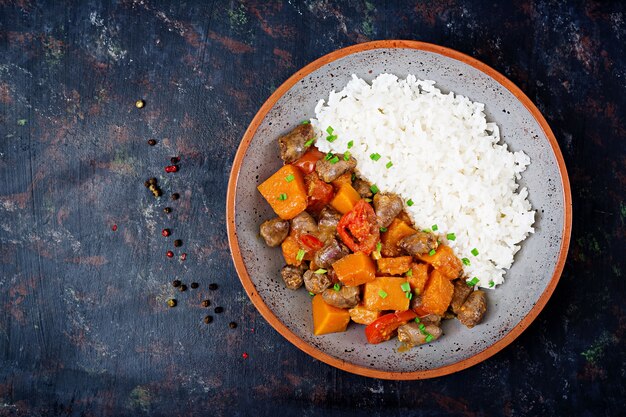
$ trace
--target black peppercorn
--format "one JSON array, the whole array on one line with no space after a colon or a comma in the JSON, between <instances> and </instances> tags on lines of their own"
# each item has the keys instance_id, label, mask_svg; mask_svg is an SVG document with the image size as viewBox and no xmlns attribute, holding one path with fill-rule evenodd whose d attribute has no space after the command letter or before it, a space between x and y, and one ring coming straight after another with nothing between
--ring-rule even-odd
<instances>
[{"instance_id":1,"label":"black peppercorn","mask_svg":"<svg viewBox=\"0 0 626 417\"><path fill-rule=\"evenodd\" d=\"M167 302L168 306L171 308L176 307L177 303L177 300L175 299L169 299Z\"/></svg>"},{"instance_id":2,"label":"black peppercorn","mask_svg":"<svg viewBox=\"0 0 626 417\"><path fill-rule=\"evenodd\" d=\"M199 286L200 285L196 282L192 282L190 285L191 288L193 289L197 289Z\"/></svg>"},{"instance_id":3,"label":"black peppercorn","mask_svg":"<svg viewBox=\"0 0 626 417\"><path fill-rule=\"evenodd\" d=\"M217 290L218 286L216 283L213 283L209 284L208 289L214 291L212 290Z\"/></svg>"},{"instance_id":4,"label":"black peppercorn","mask_svg":"<svg viewBox=\"0 0 626 417\"><path fill-rule=\"evenodd\" d=\"M174 200L178 200L180 197L179 193L174 193L171 195L171 199Z\"/></svg>"},{"instance_id":5,"label":"black peppercorn","mask_svg":"<svg viewBox=\"0 0 626 417\"><path fill-rule=\"evenodd\" d=\"M224 308L219 306L214 309L214 311L217 315L218 314L222 313L224 310Z\"/></svg>"},{"instance_id":6,"label":"black peppercorn","mask_svg":"<svg viewBox=\"0 0 626 417\"><path fill-rule=\"evenodd\" d=\"M149 181L145 181L144 184L145 187L148 188L150 187L150 185Z\"/></svg>"},{"instance_id":7,"label":"black peppercorn","mask_svg":"<svg viewBox=\"0 0 626 417\"><path fill-rule=\"evenodd\" d=\"M146 142L151 146L155 146L157 142L155 139L151 139Z\"/></svg>"},{"instance_id":8,"label":"black peppercorn","mask_svg":"<svg viewBox=\"0 0 626 417\"><path fill-rule=\"evenodd\" d=\"M213 317L209 315L205 317L203 321L204 321L204 323L208 324L212 322L213 321Z\"/></svg>"},{"instance_id":9,"label":"black peppercorn","mask_svg":"<svg viewBox=\"0 0 626 417\"><path fill-rule=\"evenodd\" d=\"M182 240L178 239L174 240L174 245L175 247L179 247L182 246Z\"/></svg>"},{"instance_id":10,"label":"black peppercorn","mask_svg":"<svg viewBox=\"0 0 626 417\"><path fill-rule=\"evenodd\" d=\"M185 284L181 284L178 288L179 288L179 291L183 292L187 290L187 286Z\"/></svg>"},{"instance_id":11,"label":"black peppercorn","mask_svg":"<svg viewBox=\"0 0 626 417\"><path fill-rule=\"evenodd\" d=\"M231 329L235 329L237 327L237 323L235 322L231 322L230 321L229 326Z\"/></svg>"},{"instance_id":12,"label":"black peppercorn","mask_svg":"<svg viewBox=\"0 0 626 417\"><path fill-rule=\"evenodd\" d=\"M210 300L203 300L201 304L202 307L206 307L205 308L210 306Z\"/></svg>"},{"instance_id":13,"label":"black peppercorn","mask_svg":"<svg viewBox=\"0 0 626 417\"><path fill-rule=\"evenodd\" d=\"M180 287L182 283L181 282L180 280L174 280L172 283L173 287Z\"/></svg>"},{"instance_id":14,"label":"black peppercorn","mask_svg":"<svg viewBox=\"0 0 626 417\"><path fill-rule=\"evenodd\" d=\"M165 207L163 210L164 212L168 214L172 212L172 209L169 207Z\"/></svg>"},{"instance_id":15,"label":"black peppercorn","mask_svg":"<svg viewBox=\"0 0 626 417\"><path fill-rule=\"evenodd\" d=\"M178 157L173 157L170 160L172 165L173 164L178 164L180 160L180 158Z\"/></svg>"},{"instance_id":16,"label":"black peppercorn","mask_svg":"<svg viewBox=\"0 0 626 417\"><path fill-rule=\"evenodd\" d=\"M148 184L152 185L156 185L157 183L157 179L154 177L151 178L147 180Z\"/></svg>"}]
</instances>

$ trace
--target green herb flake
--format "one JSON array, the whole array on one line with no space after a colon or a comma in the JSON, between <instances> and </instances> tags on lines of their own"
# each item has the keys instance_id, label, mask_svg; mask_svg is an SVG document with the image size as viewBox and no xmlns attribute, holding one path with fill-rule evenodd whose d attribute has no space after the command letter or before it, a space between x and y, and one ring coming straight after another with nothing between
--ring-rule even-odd
<instances>
[{"instance_id":1,"label":"green herb flake","mask_svg":"<svg viewBox=\"0 0 626 417\"><path fill-rule=\"evenodd\" d=\"M415 323L418 323L419 325L420 321L419 317L417 317L414 319Z\"/></svg>"},{"instance_id":2,"label":"green herb flake","mask_svg":"<svg viewBox=\"0 0 626 417\"><path fill-rule=\"evenodd\" d=\"M304 144L305 147L309 147L315 142L315 138L313 138L309 140Z\"/></svg>"},{"instance_id":3,"label":"green herb flake","mask_svg":"<svg viewBox=\"0 0 626 417\"><path fill-rule=\"evenodd\" d=\"M324 159L327 161L328 161L333 158L333 154L330 152L326 154Z\"/></svg>"},{"instance_id":4,"label":"green herb flake","mask_svg":"<svg viewBox=\"0 0 626 417\"><path fill-rule=\"evenodd\" d=\"M412 269L409 269L405 274L405 276L410 277L414 276L413 275L413 273Z\"/></svg>"},{"instance_id":5,"label":"green herb flake","mask_svg":"<svg viewBox=\"0 0 626 417\"><path fill-rule=\"evenodd\" d=\"M425 339L425 342L429 343L430 342L434 339L434 336L432 334L428 334Z\"/></svg>"},{"instance_id":6,"label":"green herb flake","mask_svg":"<svg viewBox=\"0 0 626 417\"><path fill-rule=\"evenodd\" d=\"M409 207L414 205L414 203L412 199L408 199L406 203Z\"/></svg>"},{"instance_id":7,"label":"green herb flake","mask_svg":"<svg viewBox=\"0 0 626 417\"><path fill-rule=\"evenodd\" d=\"M435 224L431 226L431 230L433 231L437 231L438 230L438 226L439 225Z\"/></svg>"},{"instance_id":8,"label":"green herb flake","mask_svg":"<svg viewBox=\"0 0 626 417\"><path fill-rule=\"evenodd\" d=\"M296 260L301 261L302 261L306 253L303 249L299 249L296 256Z\"/></svg>"},{"instance_id":9,"label":"green herb flake","mask_svg":"<svg viewBox=\"0 0 626 417\"><path fill-rule=\"evenodd\" d=\"M279 193L278 200L282 201L285 201L287 198L287 194L285 193L281 193L280 195Z\"/></svg>"},{"instance_id":10,"label":"green herb flake","mask_svg":"<svg viewBox=\"0 0 626 417\"><path fill-rule=\"evenodd\" d=\"M430 250L428 254L430 255L428 256L434 256L436 254L436 250L435 249L431 249L433 250Z\"/></svg>"},{"instance_id":11,"label":"green herb flake","mask_svg":"<svg viewBox=\"0 0 626 417\"><path fill-rule=\"evenodd\" d=\"M339 162L339 158L336 156L335 156L329 160L330 165L331 164L335 164Z\"/></svg>"},{"instance_id":12,"label":"green herb flake","mask_svg":"<svg viewBox=\"0 0 626 417\"><path fill-rule=\"evenodd\" d=\"M392 167L393 165L394 164L390 161L386 164L386 168L388 169Z\"/></svg>"},{"instance_id":13,"label":"green herb flake","mask_svg":"<svg viewBox=\"0 0 626 417\"><path fill-rule=\"evenodd\" d=\"M425 325L422 323L420 323L418 327L421 332L424 332L425 330Z\"/></svg>"},{"instance_id":14,"label":"green herb flake","mask_svg":"<svg viewBox=\"0 0 626 417\"><path fill-rule=\"evenodd\" d=\"M467 266L469 266L471 263L469 259L467 258L462 258L462 263Z\"/></svg>"},{"instance_id":15,"label":"green herb flake","mask_svg":"<svg viewBox=\"0 0 626 417\"><path fill-rule=\"evenodd\" d=\"M406 292L405 294L406 298L409 298L407 299L412 300L413 296L412 292Z\"/></svg>"},{"instance_id":16,"label":"green herb flake","mask_svg":"<svg viewBox=\"0 0 626 417\"><path fill-rule=\"evenodd\" d=\"M356 174L352 173L351 177L351 181L354 182L356 178Z\"/></svg>"},{"instance_id":17,"label":"green herb flake","mask_svg":"<svg viewBox=\"0 0 626 417\"><path fill-rule=\"evenodd\" d=\"M310 297L311 296L312 296L316 295L312 292L309 292Z\"/></svg>"},{"instance_id":18,"label":"green herb flake","mask_svg":"<svg viewBox=\"0 0 626 417\"><path fill-rule=\"evenodd\" d=\"M352 140L350 140L347 145L347 148L350 149L353 147L354 143L354 141Z\"/></svg>"},{"instance_id":19,"label":"green herb flake","mask_svg":"<svg viewBox=\"0 0 626 417\"><path fill-rule=\"evenodd\" d=\"M447 240L452 241L456 240L456 235L453 233L448 233L446 236Z\"/></svg>"},{"instance_id":20,"label":"green herb flake","mask_svg":"<svg viewBox=\"0 0 626 417\"><path fill-rule=\"evenodd\" d=\"M370 155L370 159L372 159L374 161L378 161L381 157L381 155L377 153L373 153L371 154Z\"/></svg>"},{"instance_id":21,"label":"green herb flake","mask_svg":"<svg viewBox=\"0 0 626 417\"><path fill-rule=\"evenodd\" d=\"M319 275L322 274L326 273L328 271L325 269L319 268L321 269L317 269L314 273Z\"/></svg>"},{"instance_id":22,"label":"green herb flake","mask_svg":"<svg viewBox=\"0 0 626 417\"><path fill-rule=\"evenodd\" d=\"M335 141L338 137L337 135L330 135L326 137L326 140L331 143Z\"/></svg>"},{"instance_id":23,"label":"green herb flake","mask_svg":"<svg viewBox=\"0 0 626 417\"><path fill-rule=\"evenodd\" d=\"M364 198L365 201L369 203L372 202L372 199L368 198Z\"/></svg>"},{"instance_id":24,"label":"green herb flake","mask_svg":"<svg viewBox=\"0 0 626 417\"><path fill-rule=\"evenodd\" d=\"M285 179L288 183L293 181L295 178L296 177L292 174L289 174L289 175L285 177Z\"/></svg>"},{"instance_id":25,"label":"green herb flake","mask_svg":"<svg viewBox=\"0 0 626 417\"><path fill-rule=\"evenodd\" d=\"M388 229L386 227L382 227L378 230L380 230L380 232L386 232Z\"/></svg>"},{"instance_id":26,"label":"green herb flake","mask_svg":"<svg viewBox=\"0 0 626 417\"><path fill-rule=\"evenodd\" d=\"M403 282L405 283L401 284L401 289L405 292L406 292L411 290L410 285L408 282Z\"/></svg>"},{"instance_id":27,"label":"green herb flake","mask_svg":"<svg viewBox=\"0 0 626 417\"><path fill-rule=\"evenodd\" d=\"M474 256L478 256L479 252L476 248L474 248L471 250L471 254Z\"/></svg>"},{"instance_id":28,"label":"green herb flake","mask_svg":"<svg viewBox=\"0 0 626 417\"><path fill-rule=\"evenodd\" d=\"M493 288L495 285L494 281L492 280L490 280L489 283L489 288Z\"/></svg>"},{"instance_id":29,"label":"green herb flake","mask_svg":"<svg viewBox=\"0 0 626 417\"><path fill-rule=\"evenodd\" d=\"M470 286L474 286L479 283L479 279L477 277L473 277L471 280L466 282L467 285Z\"/></svg>"},{"instance_id":30,"label":"green herb flake","mask_svg":"<svg viewBox=\"0 0 626 417\"><path fill-rule=\"evenodd\" d=\"M379 192L380 191L378 187L374 184L372 184L370 188L371 192L375 194Z\"/></svg>"},{"instance_id":31,"label":"green herb flake","mask_svg":"<svg viewBox=\"0 0 626 417\"><path fill-rule=\"evenodd\" d=\"M349 151L345 151L343 157L344 161L349 161L351 156L351 153Z\"/></svg>"},{"instance_id":32,"label":"green herb flake","mask_svg":"<svg viewBox=\"0 0 626 417\"><path fill-rule=\"evenodd\" d=\"M376 247L376 252L380 252L382 248L382 244L381 242L377 242Z\"/></svg>"},{"instance_id":33,"label":"green herb flake","mask_svg":"<svg viewBox=\"0 0 626 417\"><path fill-rule=\"evenodd\" d=\"M380 297L384 299L388 296L387 292L385 292L385 291L381 289L378 293Z\"/></svg>"},{"instance_id":34,"label":"green herb flake","mask_svg":"<svg viewBox=\"0 0 626 417\"><path fill-rule=\"evenodd\" d=\"M326 132L330 135L332 135L334 131L334 129L330 126L328 126L326 130Z\"/></svg>"},{"instance_id":35,"label":"green herb flake","mask_svg":"<svg viewBox=\"0 0 626 417\"><path fill-rule=\"evenodd\" d=\"M334 291L340 291L341 287L342 286L338 283L335 283L333 287Z\"/></svg>"}]
</instances>

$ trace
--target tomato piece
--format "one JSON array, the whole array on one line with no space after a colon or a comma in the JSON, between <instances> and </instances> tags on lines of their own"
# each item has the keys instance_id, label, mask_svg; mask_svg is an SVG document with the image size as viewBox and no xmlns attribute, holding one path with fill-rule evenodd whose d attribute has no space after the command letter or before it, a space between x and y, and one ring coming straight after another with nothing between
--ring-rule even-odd
<instances>
[{"instance_id":1,"label":"tomato piece","mask_svg":"<svg viewBox=\"0 0 626 417\"><path fill-rule=\"evenodd\" d=\"M397 328L418 316L416 313L410 310L405 311L387 314L379 318L367 326L365 330L366 337L369 343L374 344L380 343L389 340Z\"/></svg>"},{"instance_id":2,"label":"tomato piece","mask_svg":"<svg viewBox=\"0 0 626 417\"><path fill-rule=\"evenodd\" d=\"M319 212L327 205L328 205L333 198L335 194L333 186L324 182L314 171L305 176L304 181L307 194L307 211L315 213Z\"/></svg>"},{"instance_id":3,"label":"tomato piece","mask_svg":"<svg viewBox=\"0 0 626 417\"><path fill-rule=\"evenodd\" d=\"M376 244L379 240L380 232L377 222L375 213L372 206L362 199L355 204L354 208L343 216L339 222L337 228L338 233L343 242L354 252L363 252L368 255L375 249Z\"/></svg>"},{"instance_id":4,"label":"tomato piece","mask_svg":"<svg viewBox=\"0 0 626 417\"><path fill-rule=\"evenodd\" d=\"M322 248L323 246L323 242L321 242L318 238L313 235L309 234L305 234L300 236L300 242L309 249L312 250L316 251Z\"/></svg>"},{"instance_id":5,"label":"tomato piece","mask_svg":"<svg viewBox=\"0 0 626 417\"><path fill-rule=\"evenodd\" d=\"M316 147L312 146L304 155L297 160L292 163L292 164L300 169L305 175L310 173L314 171L315 167L317 161L321 159L325 154L319 151Z\"/></svg>"}]
</instances>

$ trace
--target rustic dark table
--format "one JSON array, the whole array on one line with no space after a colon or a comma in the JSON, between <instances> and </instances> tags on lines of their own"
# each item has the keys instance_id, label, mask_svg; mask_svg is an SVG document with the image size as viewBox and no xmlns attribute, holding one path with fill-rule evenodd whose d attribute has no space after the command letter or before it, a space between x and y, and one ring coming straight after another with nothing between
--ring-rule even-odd
<instances>
[{"instance_id":1,"label":"rustic dark table","mask_svg":"<svg viewBox=\"0 0 626 417\"><path fill-rule=\"evenodd\" d=\"M499 1L374 2L290 1L214 1L162 2L150 0L63 2L29 0L3 0L0 5L0 416L346 415L511 416L567 415L614 416L626 414L626 300L626 7L618 2L523 1L511 6ZM530 328L507 348L485 362L457 374L426 381L398 382L369 379L341 372L303 354L271 328L248 301L230 260L224 222L226 184L234 154L247 124L270 93L297 69L328 52L369 39L417 39L450 47L482 60L512 79L537 104L553 128L568 165L574 201L574 233L565 271L551 301ZM164 195L157 201L144 186L145 179L156 176ZM174 278L201 285L180 294L170 283ZM164 174L171 156L181 156L180 173ZM176 296L179 306L170 310L165 302ZM204 298L212 301L209 310L199 305ZM166 226L173 232L167 239L160 234ZM144 109L134 107L139 98L146 100ZM174 248L171 240L180 238L184 246ZM209 325L202 322L208 313L215 318ZM180 192L180 200L170 201L172 192ZM168 205L174 209L169 216L161 210Z\"/></svg>"}]
</instances>

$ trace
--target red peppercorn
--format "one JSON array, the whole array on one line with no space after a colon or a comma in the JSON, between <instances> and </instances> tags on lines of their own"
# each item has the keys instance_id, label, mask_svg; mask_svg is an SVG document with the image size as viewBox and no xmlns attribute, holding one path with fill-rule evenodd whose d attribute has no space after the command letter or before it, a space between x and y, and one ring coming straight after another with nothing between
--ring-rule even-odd
<instances>
[{"instance_id":1,"label":"red peppercorn","mask_svg":"<svg viewBox=\"0 0 626 417\"><path fill-rule=\"evenodd\" d=\"M172 251L167 251L166 255L168 256L166 257L172 258L174 255Z\"/></svg>"},{"instance_id":2,"label":"red peppercorn","mask_svg":"<svg viewBox=\"0 0 626 417\"><path fill-rule=\"evenodd\" d=\"M165 169L166 172L169 173L177 172L178 170L178 166L176 165L168 165L170 166L166 166Z\"/></svg>"},{"instance_id":3,"label":"red peppercorn","mask_svg":"<svg viewBox=\"0 0 626 417\"><path fill-rule=\"evenodd\" d=\"M162 236L164 237L166 237L170 236L171 233L169 229L166 228L162 230Z\"/></svg>"},{"instance_id":4,"label":"red peppercorn","mask_svg":"<svg viewBox=\"0 0 626 417\"><path fill-rule=\"evenodd\" d=\"M244 359L247 359L249 356L245 351L242 355L243 360Z\"/></svg>"},{"instance_id":5,"label":"red peppercorn","mask_svg":"<svg viewBox=\"0 0 626 417\"><path fill-rule=\"evenodd\" d=\"M111 229L113 230L111 231L115 231L113 232L117 231L117 227L118 228L116 224L114 224L115 225L112 225Z\"/></svg>"},{"instance_id":6,"label":"red peppercorn","mask_svg":"<svg viewBox=\"0 0 626 417\"><path fill-rule=\"evenodd\" d=\"M183 261L185 261L187 257L187 254L186 253L182 253L180 256L180 260Z\"/></svg>"}]
</instances>

